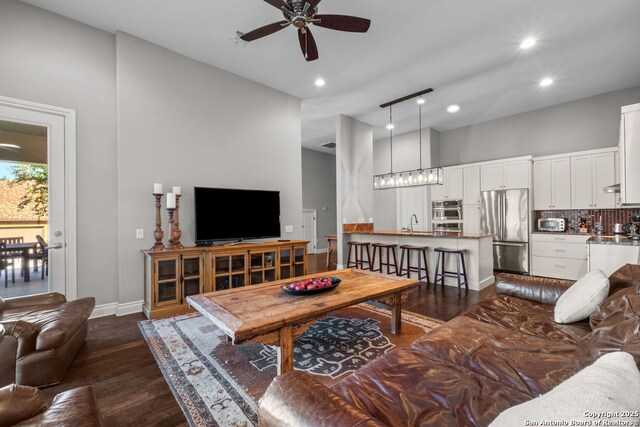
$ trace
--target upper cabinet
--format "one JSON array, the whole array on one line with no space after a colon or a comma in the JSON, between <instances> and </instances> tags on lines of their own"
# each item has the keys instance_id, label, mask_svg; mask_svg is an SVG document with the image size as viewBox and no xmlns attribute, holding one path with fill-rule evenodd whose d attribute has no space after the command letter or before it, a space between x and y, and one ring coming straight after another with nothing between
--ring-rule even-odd
<instances>
[{"instance_id":1,"label":"upper cabinet","mask_svg":"<svg viewBox=\"0 0 640 427\"><path fill-rule=\"evenodd\" d=\"M444 185L431 185L431 197L433 201L442 200L459 200L463 198L463 172L462 168L444 168Z\"/></svg>"},{"instance_id":2,"label":"upper cabinet","mask_svg":"<svg viewBox=\"0 0 640 427\"><path fill-rule=\"evenodd\" d=\"M569 157L549 160L534 161L534 210L563 209L571 209L571 161Z\"/></svg>"},{"instance_id":3,"label":"upper cabinet","mask_svg":"<svg viewBox=\"0 0 640 427\"><path fill-rule=\"evenodd\" d=\"M525 188L529 188L530 176L530 160L519 160L515 161L510 161L499 163L494 163L480 166L481 178L481 190L486 191Z\"/></svg>"},{"instance_id":4,"label":"upper cabinet","mask_svg":"<svg viewBox=\"0 0 640 427\"><path fill-rule=\"evenodd\" d=\"M603 188L615 184L616 179L615 172L615 152L607 152L598 154L575 156L571 157L571 209L603 209L616 207L616 197L614 193L606 193Z\"/></svg>"},{"instance_id":5,"label":"upper cabinet","mask_svg":"<svg viewBox=\"0 0 640 427\"><path fill-rule=\"evenodd\" d=\"M481 188L480 181L480 166L471 166L463 168L463 179L464 183L463 190L463 204L468 205L480 205L480 199Z\"/></svg>"}]
</instances>

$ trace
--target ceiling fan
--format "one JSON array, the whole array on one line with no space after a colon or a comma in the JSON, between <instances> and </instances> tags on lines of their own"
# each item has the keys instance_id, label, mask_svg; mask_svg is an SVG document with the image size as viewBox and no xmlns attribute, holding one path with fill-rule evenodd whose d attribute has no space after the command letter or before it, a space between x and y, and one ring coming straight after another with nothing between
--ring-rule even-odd
<instances>
[{"instance_id":1,"label":"ceiling fan","mask_svg":"<svg viewBox=\"0 0 640 427\"><path fill-rule=\"evenodd\" d=\"M240 38L245 41L250 42L274 33L292 25L298 29L298 36L303 55L308 62L319 58L316 42L309 28L310 24L334 30L363 33L368 31L371 21L367 19L352 16L327 14L317 14L317 5L322 0L262 0L274 7L282 10L285 20L273 23L244 34Z\"/></svg>"}]
</instances>

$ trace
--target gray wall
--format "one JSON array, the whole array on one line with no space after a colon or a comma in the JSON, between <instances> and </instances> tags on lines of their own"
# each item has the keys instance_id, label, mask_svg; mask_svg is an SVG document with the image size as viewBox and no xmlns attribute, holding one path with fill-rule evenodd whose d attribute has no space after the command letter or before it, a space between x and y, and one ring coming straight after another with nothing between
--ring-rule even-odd
<instances>
[{"instance_id":1,"label":"gray wall","mask_svg":"<svg viewBox=\"0 0 640 427\"><path fill-rule=\"evenodd\" d=\"M329 235L334 235L337 233L336 188L336 156L328 153L324 153L302 148L302 203L303 209L315 209L317 221L317 249L327 249L327 241L324 236Z\"/></svg>"},{"instance_id":2,"label":"gray wall","mask_svg":"<svg viewBox=\"0 0 640 427\"><path fill-rule=\"evenodd\" d=\"M282 236L289 239L302 238L301 139L300 101L296 98L180 55L124 33L117 33L119 233L119 277L121 302L142 299L143 264L139 250L152 246L151 234L155 208L151 196L152 182L162 182L166 187L177 185L183 188L180 213L183 245L194 245L193 186L280 190ZM147 228L146 240L135 240L135 228ZM294 225L294 233L284 233L284 225ZM256 206L256 221L260 221L260 207ZM234 209L230 205L221 209Z\"/></svg>"},{"instance_id":3,"label":"gray wall","mask_svg":"<svg viewBox=\"0 0 640 427\"><path fill-rule=\"evenodd\" d=\"M374 190L374 216L375 228L381 230L391 230L406 225L406 215L402 215L402 195L400 189ZM393 171L400 171L417 169L420 165L420 152L419 133L417 130L403 134L393 136ZM390 141L388 137L373 142L373 174L381 174L388 173L390 169ZM422 166L426 168L431 167L435 160L432 156L438 156L438 142L439 134L436 130L429 128L424 128L422 132ZM420 221L421 225L430 226L430 219L426 218ZM428 191L424 203L429 204ZM429 210L425 208L425 212L428 216ZM403 193L413 193L410 190ZM399 213L401 217L399 222L398 218Z\"/></svg>"},{"instance_id":4,"label":"gray wall","mask_svg":"<svg viewBox=\"0 0 640 427\"><path fill-rule=\"evenodd\" d=\"M525 155L539 156L616 146L618 142L621 106L640 102L640 86L608 93L512 116L451 130L440 132L440 164L444 166Z\"/></svg>"},{"instance_id":5,"label":"gray wall","mask_svg":"<svg viewBox=\"0 0 640 427\"><path fill-rule=\"evenodd\" d=\"M134 301L143 299L143 271L141 250L151 247L154 224L153 200L150 194L153 182L164 182L166 192L173 185L182 185L184 194L181 212L182 242L193 245L193 210L192 187L196 185L281 190L282 226L294 225L294 233L282 234L286 238L301 238L301 208L300 103L298 99L123 34L116 36L15 0L0 0L0 95L74 109L77 113L77 158L78 296L95 296L97 304ZM135 240L135 228L145 229L145 239ZM166 211L163 211L164 226L166 231Z\"/></svg>"},{"instance_id":6,"label":"gray wall","mask_svg":"<svg viewBox=\"0 0 640 427\"><path fill-rule=\"evenodd\" d=\"M116 155L116 107L115 40L113 35L17 1L1 0L0 5L0 55L2 62L0 69L0 95L77 110L77 177L78 297L95 296L98 304L113 302L118 300L117 246L118 230ZM142 287L142 276L138 276L136 286Z\"/></svg>"}]
</instances>

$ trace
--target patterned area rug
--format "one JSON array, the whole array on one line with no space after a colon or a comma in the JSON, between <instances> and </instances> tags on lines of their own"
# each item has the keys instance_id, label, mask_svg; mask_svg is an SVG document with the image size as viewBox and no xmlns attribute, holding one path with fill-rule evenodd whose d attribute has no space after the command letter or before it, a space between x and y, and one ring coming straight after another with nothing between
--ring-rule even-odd
<instances>
[{"instance_id":1,"label":"patterned area rug","mask_svg":"<svg viewBox=\"0 0 640 427\"><path fill-rule=\"evenodd\" d=\"M234 346L228 342L224 333L198 313L164 319L139 322L140 328L165 378L191 426L258 426L257 402L276 375L276 351L274 347L252 343ZM317 379L329 387L370 361L396 348L406 347L426 332L441 324L439 321L411 313L403 313L402 335L396 336L390 334L390 311L365 304L337 311L318 321L303 335L296 340L294 350L294 368L317 375Z\"/></svg>"}]
</instances>

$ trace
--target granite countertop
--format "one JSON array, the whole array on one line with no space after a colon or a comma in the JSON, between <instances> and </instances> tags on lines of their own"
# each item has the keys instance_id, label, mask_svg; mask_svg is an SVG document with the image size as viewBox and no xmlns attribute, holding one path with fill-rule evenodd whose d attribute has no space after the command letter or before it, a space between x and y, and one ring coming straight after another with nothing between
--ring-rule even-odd
<instances>
[{"instance_id":1,"label":"granite countertop","mask_svg":"<svg viewBox=\"0 0 640 427\"><path fill-rule=\"evenodd\" d=\"M615 245L630 246L640 246L640 240L634 240L630 238L625 235L617 235L615 236L593 236L586 242L589 244Z\"/></svg>"},{"instance_id":2,"label":"granite countertop","mask_svg":"<svg viewBox=\"0 0 640 427\"><path fill-rule=\"evenodd\" d=\"M409 231L395 230L375 230L371 232L345 232L342 234L381 235L391 236L414 237L446 238L465 239L478 239L488 237L492 237L490 234L478 233L450 232L436 232L414 231L412 235Z\"/></svg>"},{"instance_id":3,"label":"granite countertop","mask_svg":"<svg viewBox=\"0 0 640 427\"><path fill-rule=\"evenodd\" d=\"M532 234L537 234L558 235L574 235L585 236L589 236L592 234L590 233L569 232L568 231L562 232L542 231L533 231Z\"/></svg>"}]
</instances>

